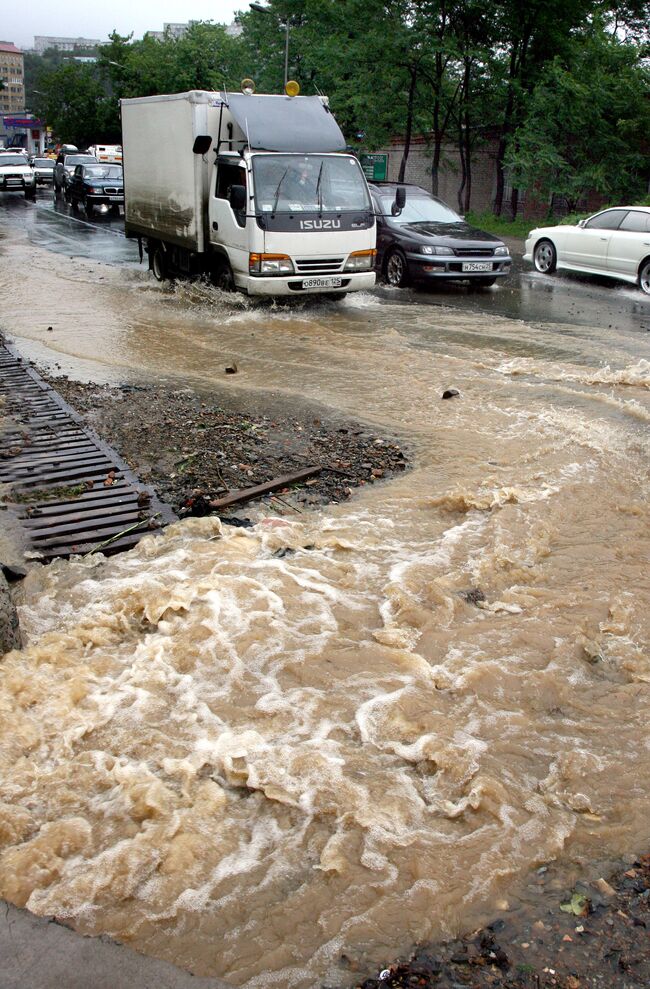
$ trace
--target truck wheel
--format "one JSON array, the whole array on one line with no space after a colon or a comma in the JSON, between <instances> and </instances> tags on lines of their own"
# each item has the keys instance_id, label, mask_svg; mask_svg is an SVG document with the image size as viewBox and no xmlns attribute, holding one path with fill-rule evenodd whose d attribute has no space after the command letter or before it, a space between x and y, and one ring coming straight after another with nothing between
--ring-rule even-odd
<instances>
[{"instance_id":1,"label":"truck wheel","mask_svg":"<svg viewBox=\"0 0 650 989\"><path fill-rule=\"evenodd\" d=\"M235 285L234 278L230 264L225 260L213 271L212 278L213 284L220 290L226 292L231 292L235 291Z\"/></svg>"},{"instance_id":2,"label":"truck wheel","mask_svg":"<svg viewBox=\"0 0 650 989\"><path fill-rule=\"evenodd\" d=\"M162 248L160 245L156 245L153 249L150 261L150 267L155 279L159 282L165 281L168 276L166 258Z\"/></svg>"}]
</instances>

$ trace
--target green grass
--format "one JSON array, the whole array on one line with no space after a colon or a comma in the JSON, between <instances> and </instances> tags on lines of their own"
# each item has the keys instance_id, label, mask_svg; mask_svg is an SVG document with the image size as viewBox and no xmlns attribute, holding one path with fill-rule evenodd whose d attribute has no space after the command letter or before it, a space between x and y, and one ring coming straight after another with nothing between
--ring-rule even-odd
<instances>
[{"instance_id":1,"label":"green grass","mask_svg":"<svg viewBox=\"0 0 650 989\"><path fill-rule=\"evenodd\" d=\"M529 231L541 222L518 218L513 221L503 217L496 217L489 210L482 213L471 211L466 214L466 220L473 225L501 237L512 237L525 239Z\"/></svg>"},{"instance_id":2,"label":"green grass","mask_svg":"<svg viewBox=\"0 0 650 989\"><path fill-rule=\"evenodd\" d=\"M558 224L567 225L577 225L580 220L585 219L605 208L620 206L621 202L613 202L599 208L585 212L575 213L560 217L549 216L535 220L518 218L512 221L504 217L495 217L491 210L480 213L471 210L465 215L468 222L486 231L502 237L526 238L530 230L539 227L553 226ZM638 199L630 205L637 206L650 206L650 195Z\"/></svg>"}]
</instances>

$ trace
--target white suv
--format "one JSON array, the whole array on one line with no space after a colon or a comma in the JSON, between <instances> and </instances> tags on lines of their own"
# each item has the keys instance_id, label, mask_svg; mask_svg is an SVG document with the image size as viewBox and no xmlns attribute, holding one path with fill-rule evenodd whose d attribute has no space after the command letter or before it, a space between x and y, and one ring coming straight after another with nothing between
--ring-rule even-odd
<instances>
[{"instance_id":1,"label":"white suv","mask_svg":"<svg viewBox=\"0 0 650 989\"><path fill-rule=\"evenodd\" d=\"M6 192L14 191L24 192L25 199L32 200L36 199L36 176L34 170L29 164L25 155L5 151L0 156L0 191Z\"/></svg>"}]
</instances>

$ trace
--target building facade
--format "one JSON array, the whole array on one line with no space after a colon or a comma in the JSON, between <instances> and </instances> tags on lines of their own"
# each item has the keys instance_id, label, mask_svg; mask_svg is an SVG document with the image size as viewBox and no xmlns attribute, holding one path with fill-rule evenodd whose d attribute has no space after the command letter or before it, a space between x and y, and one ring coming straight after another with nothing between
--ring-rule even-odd
<instances>
[{"instance_id":1,"label":"building facade","mask_svg":"<svg viewBox=\"0 0 650 989\"><path fill-rule=\"evenodd\" d=\"M12 43L6 42L0 42L0 78L4 86L0 91L0 113L6 113L10 114L23 112L25 108L24 71L23 52Z\"/></svg>"},{"instance_id":2,"label":"building facade","mask_svg":"<svg viewBox=\"0 0 650 989\"><path fill-rule=\"evenodd\" d=\"M54 49L71 52L99 47L103 42L98 39L92 39L80 37L74 38L67 37L35 36L34 41L34 50L38 55L49 49Z\"/></svg>"}]
</instances>

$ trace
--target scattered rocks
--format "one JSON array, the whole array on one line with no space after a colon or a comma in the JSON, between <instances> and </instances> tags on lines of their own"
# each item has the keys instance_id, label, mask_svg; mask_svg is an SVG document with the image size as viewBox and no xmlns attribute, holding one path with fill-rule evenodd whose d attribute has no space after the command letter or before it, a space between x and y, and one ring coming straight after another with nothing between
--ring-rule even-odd
<instances>
[{"instance_id":1,"label":"scattered rocks","mask_svg":"<svg viewBox=\"0 0 650 989\"><path fill-rule=\"evenodd\" d=\"M589 895L570 893L567 903L579 894L589 903L589 913L576 924L577 917L561 910L559 900L553 905L547 897L536 905L531 901L482 929L450 942L419 946L409 959L399 958L388 967L378 966L377 974L353 983L356 989L404 989L413 985L427 989L565 989L646 989L650 984L650 954L647 928L650 924L650 855L644 855L609 880L599 879L591 885L583 884ZM358 970L361 966L348 955L340 960L349 971ZM598 891L614 901L610 902L598 897ZM545 920L534 914L537 908Z\"/></svg>"},{"instance_id":2,"label":"scattered rocks","mask_svg":"<svg viewBox=\"0 0 650 989\"><path fill-rule=\"evenodd\" d=\"M231 491L255 486L309 466L322 465L321 474L307 483L271 496L285 500L288 513L348 499L356 487L379 483L407 469L408 461L398 444L388 437L374 435L357 423L325 422L321 416L275 415L230 410L204 395L200 396L188 388L180 389L126 385L118 387L73 382L63 376L49 379L70 405L83 414L91 426L119 452L144 482L152 484L161 498L171 504L180 516L213 514L215 510L210 503ZM216 511L230 521L230 511Z\"/></svg>"},{"instance_id":3,"label":"scattered rocks","mask_svg":"<svg viewBox=\"0 0 650 989\"><path fill-rule=\"evenodd\" d=\"M460 393L458 389L454 388L450 388L445 390L441 396L443 400L451 399L455 397L459 397Z\"/></svg>"},{"instance_id":4,"label":"scattered rocks","mask_svg":"<svg viewBox=\"0 0 650 989\"><path fill-rule=\"evenodd\" d=\"M236 363L232 362L231 364L226 365L225 370L226 375L230 375L238 373L238 368Z\"/></svg>"}]
</instances>

